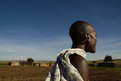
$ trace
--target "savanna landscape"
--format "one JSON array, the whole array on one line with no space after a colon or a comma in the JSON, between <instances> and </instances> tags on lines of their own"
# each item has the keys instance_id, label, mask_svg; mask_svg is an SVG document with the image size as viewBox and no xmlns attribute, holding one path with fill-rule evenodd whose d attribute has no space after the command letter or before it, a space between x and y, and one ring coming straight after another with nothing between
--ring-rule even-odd
<instances>
[{"instance_id":1,"label":"savanna landscape","mask_svg":"<svg viewBox=\"0 0 121 81\"><path fill-rule=\"evenodd\" d=\"M52 66L30 66L32 65L24 66L14 66L4 65L0 65L0 81L45 81L46 75L47 77L48 73ZM121 68L117 67L113 68L109 67L103 67L89 66L89 75L90 81L121 81ZM89 64L92 63L98 63L96 62L89 62ZM45 63L47 63L46 61Z\"/></svg>"},{"instance_id":2,"label":"savanna landscape","mask_svg":"<svg viewBox=\"0 0 121 81\"><path fill-rule=\"evenodd\" d=\"M85 57L87 55L86 60L88 61L89 69L89 81L121 81L121 0L0 0L0 81L45 81L46 77L47 77L48 73L53 66L59 54L64 52L60 50L73 48L82 49L87 53L81 56ZM67 52L67 51L63 54L70 53L72 51ZM96 54L86 54L89 52ZM77 51L79 55L82 52ZM71 53L76 53L76 50ZM107 56L104 58L105 54Z\"/></svg>"}]
</instances>

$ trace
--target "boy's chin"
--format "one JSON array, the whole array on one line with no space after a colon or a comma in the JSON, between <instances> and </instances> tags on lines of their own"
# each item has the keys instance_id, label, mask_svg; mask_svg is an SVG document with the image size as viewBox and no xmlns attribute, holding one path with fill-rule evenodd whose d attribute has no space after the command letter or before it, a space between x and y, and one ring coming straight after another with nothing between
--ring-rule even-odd
<instances>
[{"instance_id":1,"label":"boy's chin","mask_svg":"<svg viewBox=\"0 0 121 81\"><path fill-rule=\"evenodd\" d=\"M95 50L89 50L85 52L95 53L96 52L96 48Z\"/></svg>"},{"instance_id":2,"label":"boy's chin","mask_svg":"<svg viewBox=\"0 0 121 81\"><path fill-rule=\"evenodd\" d=\"M92 53L95 53L97 51L95 50L92 50L88 52Z\"/></svg>"},{"instance_id":3,"label":"boy's chin","mask_svg":"<svg viewBox=\"0 0 121 81\"><path fill-rule=\"evenodd\" d=\"M95 50L90 53L95 53L96 51Z\"/></svg>"}]
</instances>

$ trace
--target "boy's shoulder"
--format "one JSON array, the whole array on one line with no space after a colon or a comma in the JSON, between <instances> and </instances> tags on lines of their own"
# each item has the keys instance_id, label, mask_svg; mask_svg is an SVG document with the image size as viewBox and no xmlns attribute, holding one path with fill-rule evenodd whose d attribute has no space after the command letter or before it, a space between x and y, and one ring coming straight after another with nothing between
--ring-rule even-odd
<instances>
[{"instance_id":1,"label":"boy's shoulder","mask_svg":"<svg viewBox=\"0 0 121 81\"><path fill-rule=\"evenodd\" d=\"M82 75L82 78L86 81L88 80L88 64L86 60L86 59L81 56L76 54L73 54L69 56L70 61L73 66L79 71L80 75Z\"/></svg>"},{"instance_id":2,"label":"boy's shoulder","mask_svg":"<svg viewBox=\"0 0 121 81\"><path fill-rule=\"evenodd\" d=\"M76 54L69 55L70 62L73 62L71 63L76 62L75 64L78 63L76 64L80 63L85 62L87 63L86 59L79 55L75 53Z\"/></svg>"}]
</instances>

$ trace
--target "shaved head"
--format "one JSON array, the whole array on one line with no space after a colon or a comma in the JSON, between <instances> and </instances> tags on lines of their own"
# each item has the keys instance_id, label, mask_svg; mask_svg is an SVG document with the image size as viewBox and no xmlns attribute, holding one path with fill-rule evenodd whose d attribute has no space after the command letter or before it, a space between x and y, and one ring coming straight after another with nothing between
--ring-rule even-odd
<instances>
[{"instance_id":1,"label":"shaved head","mask_svg":"<svg viewBox=\"0 0 121 81\"><path fill-rule=\"evenodd\" d=\"M69 33L72 40L74 46L77 46L85 44L85 47L90 45L90 41L89 43L90 39L92 39L92 38L96 40L96 33L92 25L87 22L79 20L79 21L74 22L71 26L70 29ZM86 47L85 49L87 49Z\"/></svg>"},{"instance_id":2,"label":"shaved head","mask_svg":"<svg viewBox=\"0 0 121 81\"><path fill-rule=\"evenodd\" d=\"M88 32L89 33L94 29L90 24L84 21L80 21L82 20L78 21L75 22L71 25L69 33L71 38L72 38L73 42L81 39L83 40L84 36L84 34Z\"/></svg>"}]
</instances>

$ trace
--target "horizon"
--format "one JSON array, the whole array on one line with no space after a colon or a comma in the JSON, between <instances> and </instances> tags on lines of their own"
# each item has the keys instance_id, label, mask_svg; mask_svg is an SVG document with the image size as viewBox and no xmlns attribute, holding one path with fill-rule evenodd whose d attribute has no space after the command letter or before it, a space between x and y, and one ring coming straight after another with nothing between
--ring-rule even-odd
<instances>
[{"instance_id":1,"label":"horizon","mask_svg":"<svg viewBox=\"0 0 121 81\"><path fill-rule=\"evenodd\" d=\"M115 0L99 0L101 1L93 0L85 0L87 1L79 0L63 0L59 1L53 0L52 1L46 0L9 0L11 1L0 0L0 60L7 60L26 59L30 57L31 57L36 60L56 60L56 57L62 50L71 48L72 41L68 34L71 24L78 20L81 20L89 22L95 29L97 33L97 44L96 49L97 49L95 54L87 53L87 60L97 60L102 59L107 55L109 55L113 57L113 59L121 59L121 36L120 38L121 32L121 1L119 0L113 1Z\"/></svg>"},{"instance_id":2,"label":"horizon","mask_svg":"<svg viewBox=\"0 0 121 81\"><path fill-rule=\"evenodd\" d=\"M38 62L36 61L40 62L44 61L42 62L46 61L45 62L53 61L57 61L55 60L34 60L33 58L34 62ZM0 62L3 61L27 61L27 59L25 60L0 60ZM103 61L105 59L99 59L97 60L86 60L89 61ZM112 60L121 60L121 59L113 59L112 57Z\"/></svg>"}]
</instances>

